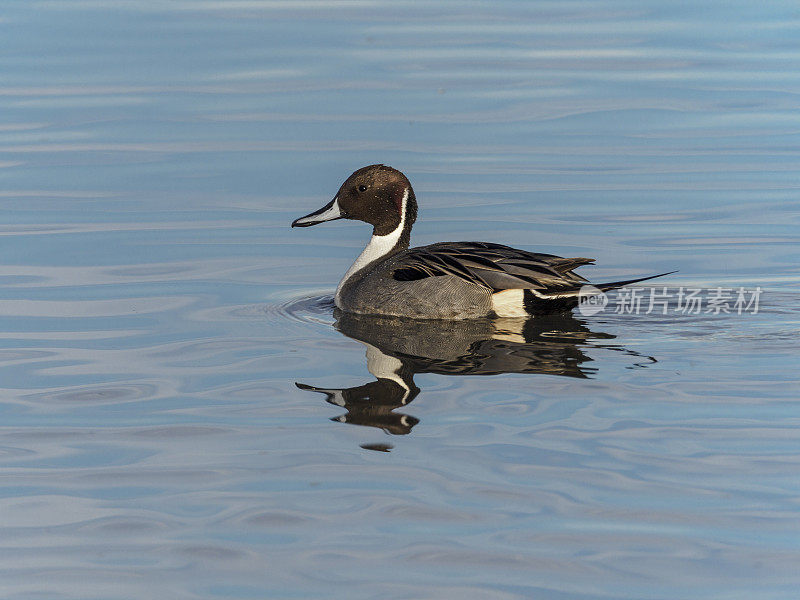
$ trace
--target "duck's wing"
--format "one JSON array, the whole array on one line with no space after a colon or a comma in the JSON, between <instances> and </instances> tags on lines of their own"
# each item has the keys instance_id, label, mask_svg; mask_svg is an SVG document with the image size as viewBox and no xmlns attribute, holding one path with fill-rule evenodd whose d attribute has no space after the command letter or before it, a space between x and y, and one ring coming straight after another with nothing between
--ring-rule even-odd
<instances>
[{"instance_id":1,"label":"duck's wing","mask_svg":"<svg viewBox=\"0 0 800 600\"><path fill-rule=\"evenodd\" d=\"M577 267L593 263L594 259L578 257L574 258L564 258L549 254L533 253L498 244L482 242L449 242L409 249L400 255L393 266L392 277L399 281L411 281L440 276L454 276L492 291L512 289L528 289L551 293L574 288L588 281L572 271Z\"/></svg>"}]
</instances>

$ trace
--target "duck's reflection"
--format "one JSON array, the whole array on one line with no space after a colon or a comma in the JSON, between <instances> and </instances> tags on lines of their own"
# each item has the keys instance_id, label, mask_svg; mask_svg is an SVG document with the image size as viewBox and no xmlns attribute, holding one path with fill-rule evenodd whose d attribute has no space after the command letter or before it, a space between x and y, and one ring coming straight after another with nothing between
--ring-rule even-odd
<instances>
[{"instance_id":1,"label":"duck's reflection","mask_svg":"<svg viewBox=\"0 0 800 600\"><path fill-rule=\"evenodd\" d=\"M376 427L392 434L407 434L420 421L416 418L395 410L411 402L421 392L412 379L416 373L431 373L451 375L492 375L504 373L535 373L585 378L596 372L583 348L601 347L622 352L636 358L634 364L641 366L655 362L654 357L644 356L618 345L595 341L614 339L613 335L589 330L585 323L569 314L548 315L527 319L494 319L459 321L429 321L339 313L335 325L338 331L366 345L367 369L377 380L359 386L348 388L326 388L297 383L300 389L323 393L329 403L342 407L347 413L332 419L339 422Z\"/></svg>"}]
</instances>

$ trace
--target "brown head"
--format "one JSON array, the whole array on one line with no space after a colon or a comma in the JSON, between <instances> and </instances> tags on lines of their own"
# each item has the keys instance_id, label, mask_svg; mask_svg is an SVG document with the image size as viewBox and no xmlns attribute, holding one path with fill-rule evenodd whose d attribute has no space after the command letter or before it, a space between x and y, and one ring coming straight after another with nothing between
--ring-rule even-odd
<instances>
[{"instance_id":1,"label":"brown head","mask_svg":"<svg viewBox=\"0 0 800 600\"><path fill-rule=\"evenodd\" d=\"M374 226L373 235L384 236L396 230L402 222L404 233L409 232L416 218L417 208L415 196L410 183L403 173L393 168L379 164L364 167L356 171L344 182L333 200L322 208L293 222L292 226L307 227L326 221L342 218L364 221Z\"/></svg>"}]
</instances>

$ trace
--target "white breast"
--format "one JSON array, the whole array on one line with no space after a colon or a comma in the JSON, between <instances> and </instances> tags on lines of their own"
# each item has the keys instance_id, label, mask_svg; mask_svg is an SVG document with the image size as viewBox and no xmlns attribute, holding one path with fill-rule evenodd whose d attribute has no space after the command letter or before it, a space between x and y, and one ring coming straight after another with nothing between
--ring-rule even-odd
<instances>
[{"instance_id":1,"label":"white breast","mask_svg":"<svg viewBox=\"0 0 800 600\"><path fill-rule=\"evenodd\" d=\"M401 213L401 219L397 228L393 231L386 235L382 236L373 235L365 248L345 274L337 288L334 299L335 303L338 308L342 309L341 294L342 289L347 280L370 263L384 256L392 250L397 244L402 234L404 228L406 217L406 207L410 189L406 187L402 200Z\"/></svg>"}]
</instances>

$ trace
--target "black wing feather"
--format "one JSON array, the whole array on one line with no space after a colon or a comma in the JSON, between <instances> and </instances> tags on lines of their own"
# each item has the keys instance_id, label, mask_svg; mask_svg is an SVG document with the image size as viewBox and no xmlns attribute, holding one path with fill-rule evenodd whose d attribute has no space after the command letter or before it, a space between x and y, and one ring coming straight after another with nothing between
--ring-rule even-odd
<instances>
[{"instance_id":1,"label":"black wing feather","mask_svg":"<svg viewBox=\"0 0 800 600\"><path fill-rule=\"evenodd\" d=\"M393 278L400 281L409 281L447 275L456 277L473 284L494 291L509 289L532 289L550 292L571 288L576 284L587 280L571 271L575 268L592 263L594 259L582 258L564 258L549 254L528 252L497 244L485 242L452 242L414 248L403 253L393 274Z\"/></svg>"}]
</instances>

